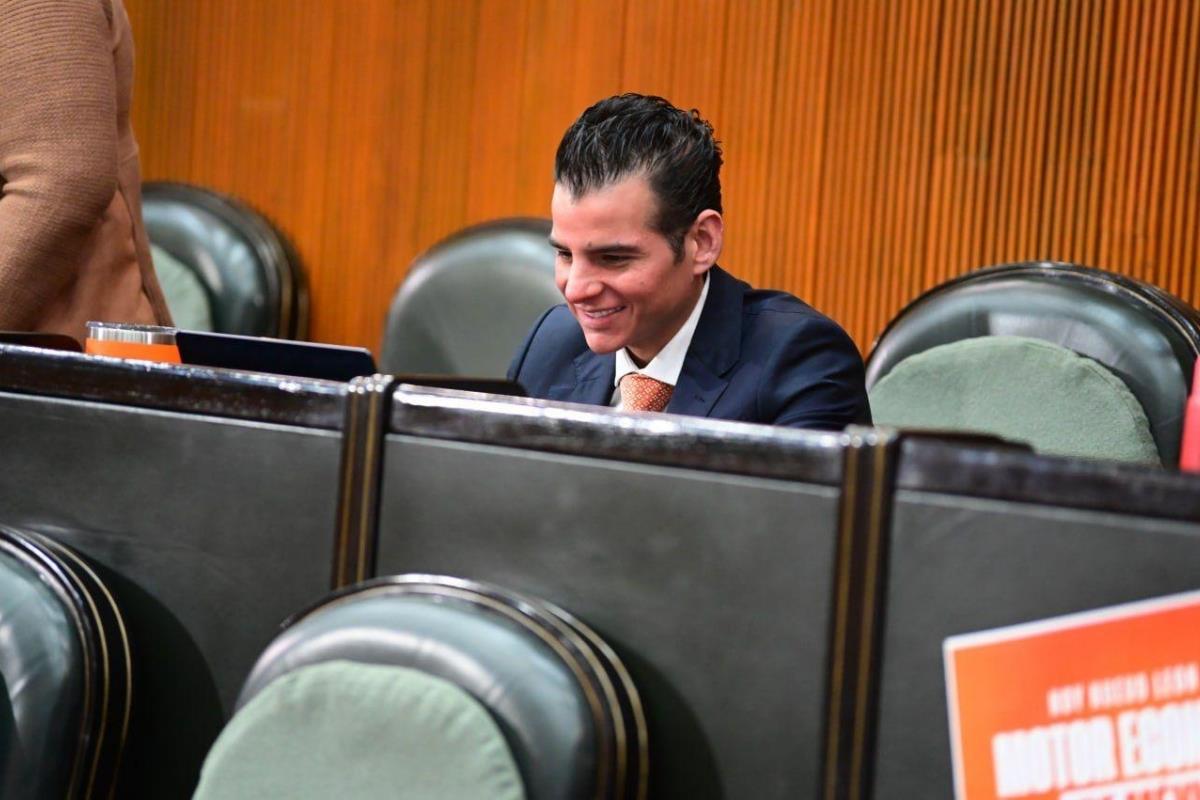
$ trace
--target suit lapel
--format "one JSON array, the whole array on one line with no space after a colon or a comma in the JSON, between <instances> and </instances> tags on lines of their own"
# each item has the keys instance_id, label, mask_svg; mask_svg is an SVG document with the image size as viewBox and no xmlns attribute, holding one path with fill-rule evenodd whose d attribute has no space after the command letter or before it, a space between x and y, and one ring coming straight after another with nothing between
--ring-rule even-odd
<instances>
[{"instance_id":1,"label":"suit lapel","mask_svg":"<svg viewBox=\"0 0 1200 800\"><path fill-rule=\"evenodd\" d=\"M613 393L613 382L615 374L615 358L614 354L597 355L586 349L574 360L576 379L575 384L563 384L551 386L548 391L550 399L563 401L608 406Z\"/></svg>"},{"instance_id":2,"label":"suit lapel","mask_svg":"<svg viewBox=\"0 0 1200 800\"><path fill-rule=\"evenodd\" d=\"M729 383L727 375L740 358L743 298L748 286L715 266L710 271L709 293L686 356L681 373L670 402L665 410L669 412L697 416L708 416L716 402L723 394Z\"/></svg>"}]
</instances>

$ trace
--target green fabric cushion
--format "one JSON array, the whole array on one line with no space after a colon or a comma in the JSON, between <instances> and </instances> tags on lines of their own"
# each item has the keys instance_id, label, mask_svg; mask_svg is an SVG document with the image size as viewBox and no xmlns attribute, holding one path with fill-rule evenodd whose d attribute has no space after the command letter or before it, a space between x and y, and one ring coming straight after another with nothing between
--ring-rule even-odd
<instances>
[{"instance_id":1,"label":"green fabric cushion","mask_svg":"<svg viewBox=\"0 0 1200 800\"><path fill-rule=\"evenodd\" d=\"M150 248L154 269L176 327L190 330L213 331L213 325L210 299L203 285L192 270L165 250L151 242Z\"/></svg>"},{"instance_id":2,"label":"green fabric cushion","mask_svg":"<svg viewBox=\"0 0 1200 800\"><path fill-rule=\"evenodd\" d=\"M195 800L248 800L252 798L286 798L298 800L398 798L519 800L524 797L523 784L503 735L482 705L456 685L410 668L332 660L298 669L272 682L240 710L222 732L205 761Z\"/></svg>"},{"instance_id":3,"label":"green fabric cushion","mask_svg":"<svg viewBox=\"0 0 1200 800\"><path fill-rule=\"evenodd\" d=\"M1144 409L1122 380L1099 363L1048 342L1024 337L988 336L973 338L935 347L903 360L870 390L870 402L875 424L915 428L930 428L988 433L1029 444L1040 453L1157 464L1161 463Z\"/></svg>"}]
</instances>

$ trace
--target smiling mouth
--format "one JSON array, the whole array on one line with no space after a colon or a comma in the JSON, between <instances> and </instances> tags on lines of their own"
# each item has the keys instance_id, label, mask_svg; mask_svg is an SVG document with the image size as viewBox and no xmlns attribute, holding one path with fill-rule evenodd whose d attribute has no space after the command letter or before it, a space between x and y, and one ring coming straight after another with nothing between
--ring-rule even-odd
<instances>
[{"instance_id":1,"label":"smiling mouth","mask_svg":"<svg viewBox=\"0 0 1200 800\"><path fill-rule=\"evenodd\" d=\"M625 306L619 306L613 308L597 310L590 310L580 309L580 313L588 319L597 320L606 318L620 311L624 310Z\"/></svg>"}]
</instances>

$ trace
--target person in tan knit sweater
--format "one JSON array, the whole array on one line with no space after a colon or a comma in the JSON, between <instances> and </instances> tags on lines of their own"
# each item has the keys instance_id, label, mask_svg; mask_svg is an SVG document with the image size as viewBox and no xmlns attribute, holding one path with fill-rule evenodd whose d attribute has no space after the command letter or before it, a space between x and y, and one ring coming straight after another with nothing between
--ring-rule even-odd
<instances>
[{"instance_id":1,"label":"person in tan knit sweater","mask_svg":"<svg viewBox=\"0 0 1200 800\"><path fill-rule=\"evenodd\" d=\"M130 25L121 0L0 0L0 326L0 330L45 331L85 338L87 320L170 325L170 316L153 270L142 220L138 150L129 119L133 77L133 47Z\"/></svg>"}]
</instances>

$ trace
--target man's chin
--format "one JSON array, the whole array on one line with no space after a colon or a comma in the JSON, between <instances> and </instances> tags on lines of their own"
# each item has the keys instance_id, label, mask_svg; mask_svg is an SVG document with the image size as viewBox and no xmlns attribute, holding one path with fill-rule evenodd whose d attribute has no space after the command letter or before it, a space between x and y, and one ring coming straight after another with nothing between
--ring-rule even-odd
<instances>
[{"instance_id":1,"label":"man's chin","mask_svg":"<svg viewBox=\"0 0 1200 800\"><path fill-rule=\"evenodd\" d=\"M588 336L585 330L585 338L588 348L594 353L598 355L603 355L616 352L624 346L624 342L618 338L607 336Z\"/></svg>"}]
</instances>

